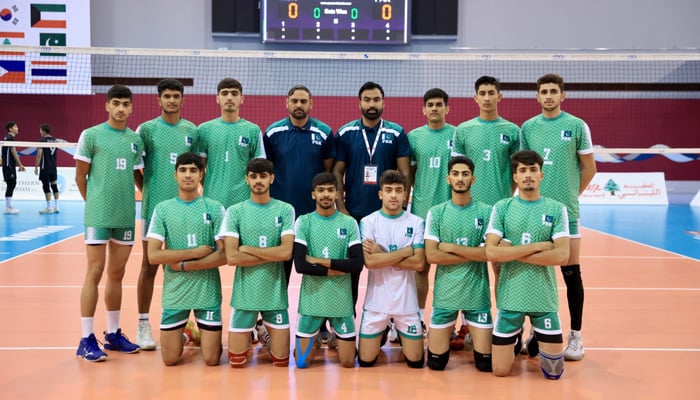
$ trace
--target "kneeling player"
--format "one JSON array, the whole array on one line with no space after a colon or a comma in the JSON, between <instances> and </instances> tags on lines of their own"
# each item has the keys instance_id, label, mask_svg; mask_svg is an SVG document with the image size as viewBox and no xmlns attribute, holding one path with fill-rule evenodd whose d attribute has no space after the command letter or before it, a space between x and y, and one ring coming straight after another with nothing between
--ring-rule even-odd
<instances>
[{"instance_id":1,"label":"kneeling player","mask_svg":"<svg viewBox=\"0 0 700 400\"><path fill-rule=\"evenodd\" d=\"M451 334L461 311L472 335L474 360L477 370L491 372L491 339L493 324L490 310L491 306L488 267L483 242L490 213L490 206L472 199L471 187L474 182L474 163L462 155L449 160L447 182L451 188L451 200L430 208L427 215L425 233L425 249L428 262L437 265L434 282L433 299L433 307L428 338L428 366L434 370L444 370L449 360L449 344Z\"/></svg>"},{"instance_id":2,"label":"kneeling player","mask_svg":"<svg viewBox=\"0 0 700 400\"><path fill-rule=\"evenodd\" d=\"M186 341L197 342L194 324L187 327L190 311L194 311L195 319L201 330L201 352L206 365L218 365L222 351L221 284L218 267L225 264L223 240L216 236L223 219L224 209L219 202L200 196L198 192L204 169L202 159L193 153L185 153L176 158L175 175L178 185L178 197L159 203L154 210L147 236L149 260L152 264L164 264L164 271L162 301L163 309L160 328L161 351L163 361L167 366L175 365L180 358Z\"/></svg>"},{"instance_id":3,"label":"kneeling player","mask_svg":"<svg viewBox=\"0 0 700 400\"><path fill-rule=\"evenodd\" d=\"M337 189L338 184L334 174L324 172L316 175L312 182L312 196L316 203L316 211L298 217L295 227L294 262L297 272L303 274L299 300L299 317L297 327L295 354L297 368L307 368L314 356L314 342L322 324L328 317L337 345L339 361L345 367L353 367L355 363L356 348L355 344L356 336L350 274L361 272L363 264L362 245L360 241L359 229L355 219L336 210L334 206L338 194Z\"/></svg>"}]
</instances>

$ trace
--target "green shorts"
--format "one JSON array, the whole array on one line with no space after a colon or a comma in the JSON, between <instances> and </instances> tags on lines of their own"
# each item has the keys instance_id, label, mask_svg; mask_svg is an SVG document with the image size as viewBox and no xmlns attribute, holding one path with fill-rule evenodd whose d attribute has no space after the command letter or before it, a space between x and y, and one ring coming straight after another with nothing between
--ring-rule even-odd
<instances>
[{"instance_id":1,"label":"green shorts","mask_svg":"<svg viewBox=\"0 0 700 400\"><path fill-rule=\"evenodd\" d=\"M430 328L444 328L451 327L455 325L460 312L459 310L455 310L434 308L431 313ZM493 322L490 310L463 310L461 311L465 317L466 321L471 325L478 328L493 328Z\"/></svg>"},{"instance_id":2,"label":"green shorts","mask_svg":"<svg viewBox=\"0 0 700 400\"><path fill-rule=\"evenodd\" d=\"M338 337L343 338L351 338L357 335L355 324L353 316L343 317L323 317L304 315L300 314L298 317L297 326L297 336L309 338L318 333L321 326L325 321L327 319Z\"/></svg>"},{"instance_id":3,"label":"green shorts","mask_svg":"<svg viewBox=\"0 0 700 400\"><path fill-rule=\"evenodd\" d=\"M255 327L259 313L266 325L274 329L282 329L289 328L289 318L287 310L257 311L232 309L229 328L229 332L245 332L252 331Z\"/></svg>"},{"instance_id":4,"label":"green shorts","mask_svg":"<svg viewBox=\"0 0 700 400\"><path fill-rule=\"evenodd\" d=\"M165 331L178 329L186 326L191 310L167 309L163 309L161 319L160 329ZM221 306L216 308L206 309L197 309L193 310L196 322L197 322L198 326L203 327L208 330L222 330Z\"/></svg>"},{"instance_id":5,"label":"green shorts","mask_svg":"<svg viewBox=\"0 0 700 400\"><path fill-rule=\"evenodd\" d=\"M133 226L126 228L113 228L95 227L85 226L85 244L91 245L92 244L105 244L110 241L113 241L122 245L133 245L134 241L135 228Z\"/></svg>"},{"instance_id":6,"label":"green shorts","mask_svg":"<svg viewBox=\"0 0 700 400\"><path fill-rule=\"evenodd\" d=\"M520 333L526 316L530 318L531 325L536 332L546 335L561 335L562 331L559 316L557 312L523 312L503 310L498 310L494 328L493 335L506 338L515 336Z\"/></svg>"}]
</instances>

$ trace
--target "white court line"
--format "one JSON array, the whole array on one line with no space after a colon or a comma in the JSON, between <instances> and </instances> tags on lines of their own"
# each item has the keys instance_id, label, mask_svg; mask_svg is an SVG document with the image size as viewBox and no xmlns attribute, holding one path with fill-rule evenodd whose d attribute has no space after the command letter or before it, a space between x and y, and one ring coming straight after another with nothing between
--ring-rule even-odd
<instances>
[{"instance_id":1,"label":"white court line","mask_svg":"<svg viewBox=\"0 0 700 400\"><path fill-rule=\"evenodd\" d=\"M0 265L4 264L12 260L31 254L35 253L40 250L57 244L71 239L77 236L82 235L84 234L82 233L73 236L62 239L43 246L39 247L28 252L22 253L15 256L2 261L0 261ZM57 253L60 254L69 254L67 253Z\"/></svg>"},{"instance_id":2,"label":"white court line","mask_svg":"<svg viewBox=\"0 0 700 400\"><path fill-rule=\"evenodd\" d=\"M690 256L678 253L665 249L640 242L613 234L595 229L586 227L583 228L599 233L603 235L614 237L624 241L633 243L649 248L661 251L662 252L678 256L687 259L695 261L699 261L698 259Z\"/></svg>"}]
</instances>

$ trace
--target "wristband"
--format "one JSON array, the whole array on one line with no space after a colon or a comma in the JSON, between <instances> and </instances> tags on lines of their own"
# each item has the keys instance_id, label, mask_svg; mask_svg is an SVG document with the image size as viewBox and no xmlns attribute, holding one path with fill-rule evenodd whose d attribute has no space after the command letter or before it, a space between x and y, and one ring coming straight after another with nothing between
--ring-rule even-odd
<instances>
[{"instance_id":1,"label":"wristband","mask_svg":"<svg viewBox=\"0 0 700 400\"><path fill-rule=\"evenodd\" d=\"M186 272L185 269L185 261L183 260L180 265L181 272Z\"/></svg>"}]
</instances>

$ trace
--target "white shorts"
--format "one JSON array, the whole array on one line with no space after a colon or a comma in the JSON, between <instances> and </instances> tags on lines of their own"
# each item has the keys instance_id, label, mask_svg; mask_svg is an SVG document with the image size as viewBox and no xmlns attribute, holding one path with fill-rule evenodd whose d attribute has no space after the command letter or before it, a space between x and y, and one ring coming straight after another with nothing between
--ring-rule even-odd
<instances>
[{"instance_id":1,"label":"white shorts","mask_svg":"<svg viewBox=\"0 0 700 400\"><path fill-rule=\"evenodd\" d=\"M362 319L360 329L360 338L371 338L381 336L385 331L391 319L393 318L396 330L404 336L410 339L423 339L423 333L422 322L419 313L404 315L395 315L367 310L363 310Z\"/></svg>"}]
</instances>

